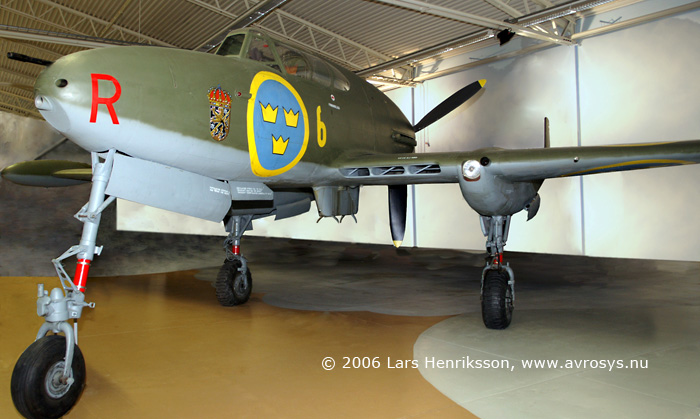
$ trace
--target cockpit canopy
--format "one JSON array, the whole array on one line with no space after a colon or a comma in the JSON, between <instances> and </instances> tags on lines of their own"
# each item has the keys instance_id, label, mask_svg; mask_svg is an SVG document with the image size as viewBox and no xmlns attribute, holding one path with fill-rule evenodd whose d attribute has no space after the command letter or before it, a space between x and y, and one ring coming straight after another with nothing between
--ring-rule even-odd
<instances>
[{"instance_id":1,"label":"cockpit canopy","mask_svg":"<svg viewBox=\"0 0 700 419\"><path fill-rule=\"evenodd\" d=\"M322 85L344 91L350 90L350 84L346 77L333 65L309 53L300 50L280 40L273 40L268 36L252 30L230 34L224 41L216 52L217 55L237 57L261 62L280 72L284 72L290 75L313 81Z\"/></svg>"}]
</instances>

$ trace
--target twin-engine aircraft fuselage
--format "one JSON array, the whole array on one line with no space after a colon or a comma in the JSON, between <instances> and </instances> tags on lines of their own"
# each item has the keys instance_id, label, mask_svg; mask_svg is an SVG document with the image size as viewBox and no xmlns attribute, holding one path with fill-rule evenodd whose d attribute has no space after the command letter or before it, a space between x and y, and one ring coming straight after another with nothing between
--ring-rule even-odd
<instances>
[{"instance_id":1,"label":"twin-engine aircraft fuselage","mask_svg":"<svg viewBox=\"0 0 700 419\"><path fill-rule=\"evenodd\" d=\"M217 55L154 47L120 47L89 50L60 59L43 72L36 83L37 107L49 123L86 150L100 152L113 149L133 157L159 163L216 179L259 182L280 187L332 184L344 181L333 165L341 156L350 154L403 153L413 152L413 129L400 110L378 90L352 73L258 33L246 32L229 38Z\"/></svg>"}]
</instances>

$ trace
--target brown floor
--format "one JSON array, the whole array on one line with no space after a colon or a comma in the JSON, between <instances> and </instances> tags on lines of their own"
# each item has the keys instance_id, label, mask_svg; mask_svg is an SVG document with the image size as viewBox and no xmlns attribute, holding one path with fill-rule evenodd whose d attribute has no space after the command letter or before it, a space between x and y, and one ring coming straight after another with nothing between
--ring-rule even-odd
<instances>
[{"instance_id":1,"label":"brown floor","mask_svg":"<svg viewBox=\"0 0 700 419\"><path fill-rule=\"evenodd\" d=\"M196 271L184 271L179 273L97 278L88 283L88 300L98 302L97 309L85 311L81 323L80 345L87 362L88 384L81 399L68 418L201 417L360 417L394 418L475 417L442 394L426 381L416 369L388 369L386 360L413 359L413 344L423 331L448 317L396 316L366 312L339 312L305 311L279 308L263 303L261 294L254 294L248 304L235 308L222 308L215 302L211 284L194 278ZM36 283L45 282L48 288L58 285L56 278L18 277L0 277L3 288L0 298L0 418L19 417L12 404L9 389L10 376L16 360L33 338L41 322L35 314ZM342 369L343 357L378 357L382 367L375 369ZM338 361L334 370L326 372L320 365L326 356Z\"/></svg>"}]
</instances>

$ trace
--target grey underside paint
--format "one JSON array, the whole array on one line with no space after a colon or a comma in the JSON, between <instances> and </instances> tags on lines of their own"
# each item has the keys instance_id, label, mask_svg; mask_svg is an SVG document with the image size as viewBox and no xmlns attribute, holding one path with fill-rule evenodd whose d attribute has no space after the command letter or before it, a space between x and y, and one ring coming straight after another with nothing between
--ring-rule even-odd
<instances>
[{"instance_id":1,"label":"grey underside paint","mask_svg":"<svg viewBox=\"0 0 700 419\"><path fill-rule=\"evenodd\" d=\"M189 172L155 163L116 154L111 177L106 191L108 195L159 208L216 222L223 220L231 205L231 193L227 183Z\"/></svg>"}]
</instances>

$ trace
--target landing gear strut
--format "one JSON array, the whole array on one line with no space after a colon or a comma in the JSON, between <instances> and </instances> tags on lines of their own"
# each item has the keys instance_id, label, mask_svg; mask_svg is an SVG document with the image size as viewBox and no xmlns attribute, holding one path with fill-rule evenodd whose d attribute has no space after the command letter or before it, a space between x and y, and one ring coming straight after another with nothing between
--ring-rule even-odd
<instances>
[{"instance_id":1,"label":"landing gear strut","mask_svg":"<svg viewBox=\"0 0 700 419\"><path fill-rule=\"evenodd\" d=\"M27 418L57 418L63 416L75 405L86 384L85 361L78 346L78 332L77 321L81 316L84 307L94 308L94 303L86 303L84 293L90 264L94 257L101 253L102 248L95 245L102 211L116 198L105 196L106 186L110 178L115 150L110 150L101 162L96 152L92 154L93 179L89 202L74 216L84 224L80 244L72 247L53 262L63 289L54 287L49 294L40 283L38 287L37 314L45 319L36 336L36 340L20 357L13 371L11 382L11 393L14 404L18 411ZM78 263L73 280L68 276L61 261L77 255Z\"/></svg>"},{"instance_id":2,"label":"landing gear strut","mask_svg":"<svg viewBox=\"0 0 700 419\"><path fill-rule=\"evenodd\" d=\"M234 216L225 224L229 235L224 242L224 248L226 252L226 259L217 276L215 285L217 299L222 306L232 306L244 304L249 299L252 289L252 277L249 269L247 265L247 259L240 253L240 246L241 238L244 233L249 227L253 216L248 215L244 216Z\"/></svg>"},{"instance_id":3,"label":"landing gear strut","mask_svg":"<svg viewBox=\"0 0 700 419\"><path fill-rule=\"evenodd\" d=\"M482 272L481 289L481 296L482 318L486 327L490 329L505 329L511 323L515 297L514 286L514 274L508 263L503 265L503 250L507 240L511 216L481 216L481 223L482 231L487 238L486 246L489 253L485 267Z\"/></svg>"}]
</instances>

